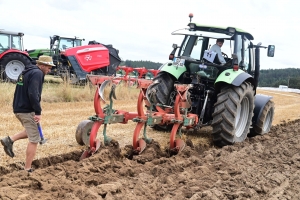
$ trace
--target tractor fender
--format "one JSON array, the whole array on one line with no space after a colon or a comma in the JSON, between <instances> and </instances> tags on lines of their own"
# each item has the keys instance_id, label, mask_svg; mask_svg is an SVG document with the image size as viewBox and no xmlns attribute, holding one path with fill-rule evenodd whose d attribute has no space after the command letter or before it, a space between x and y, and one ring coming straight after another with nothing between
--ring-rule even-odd
<instances>
[{"instance_id":1,"label":"tractor fender","mask_svg":"<svg viewBox=\"0 0 300 200\"><path fill-rule=\"evenodd\" d=\"M27 57L31 62L32 60L32 59L26 51L22 51L13 49L10 49L0 54L0 59L8 54L13 53L18 53L22 54Z\"/></svg>"},{"instance_id":2,"label":"tractor fender","mask_svg":"<svg viewBox=\"0 0 300 200\"><path fill-rule=\"evenodd\" d=\"M249 81L252 85L256 86L254 84L254 78L249 74L240 69L236 71L235 71L231 69L226 69L228 70L224 70L218 77L215 82L215 85L216 91L219 91L221 85L226 84L234 85L235 86L239 86L244 82L247 80L248 83Z\"/></svg>"},{"instance_id":3,"label":"tractor fender","mask_svg":"<svg viewBox=\"0 0 300 200\"><path fill-rule=\"evenodd\" d=\"M252 119L252 124L255 125L260 117L263 110L265 106L270 100L270 99L274 98L272 96L262 95L263 94L258 94L255 96L255 100L254 102L255 106L254 111L254 115Z\"/></svg>"},{"instance_id":4,"label":"tractor fender","mask_svg":"<svg viewBox=\"0 0 300 200\"><path fill-rule=\"evenodd\" d=\"M160 67L160 71L164 71L172 75L178 80L178 79L183 73L187 71L186 67L183 65L174 65L173 63L169 62L170 63L166 63Z\"/></svg>"}]
</instances>

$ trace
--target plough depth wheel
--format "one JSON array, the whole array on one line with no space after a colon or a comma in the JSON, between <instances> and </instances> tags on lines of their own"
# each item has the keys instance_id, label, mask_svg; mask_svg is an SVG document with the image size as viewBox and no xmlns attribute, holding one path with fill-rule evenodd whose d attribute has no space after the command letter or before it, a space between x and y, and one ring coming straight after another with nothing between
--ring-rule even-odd
<instances>
[{"instance_id":1,"label":"plough depth wheel","mask_svg":"<svg viewBox=\"0 0 300 200\"><path fill-rule=\"evenodd\" d=\"M80 122L76 130L76 135L75 133L76 140L78 144L83 145L90 146L90 135L92 127L94 123L93 121L89 120L84 120Z\"/></svg>"}]
</instances>

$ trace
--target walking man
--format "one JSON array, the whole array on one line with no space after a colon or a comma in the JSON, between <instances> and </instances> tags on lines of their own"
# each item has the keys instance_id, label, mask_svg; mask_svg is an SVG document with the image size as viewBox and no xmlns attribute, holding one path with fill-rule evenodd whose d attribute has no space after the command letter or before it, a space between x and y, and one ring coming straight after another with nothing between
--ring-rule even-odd
<instances>
[{"instance_id":1,"label":"walking man","mask_svg":"<svg viewBox=\"0 0 300 200\"><path fill-rule=\"evenodd\" d=\"M20 74L18 78L14 95L13 104L13 111L16 117L21 123L25 130L22 131L12 136L8 136L2 139L1 138L1 143L4 147L4 150L7 155L14 158L13 146L14 142L18 140L28 138L29 140L26 151L26 157L24 169L29 172L34 171L31 167L32 162L36 154L37 146L41 139L39 133L37 125L41 119L41 111L42 111L40 103L41 99L42 88L44 80L44 76L51 71L52 66L56 66L53 63L52 57L48 56L40 56L38 60L36 61L37 65L26 66L26 69Z\"/></svg>"}]
</instances>

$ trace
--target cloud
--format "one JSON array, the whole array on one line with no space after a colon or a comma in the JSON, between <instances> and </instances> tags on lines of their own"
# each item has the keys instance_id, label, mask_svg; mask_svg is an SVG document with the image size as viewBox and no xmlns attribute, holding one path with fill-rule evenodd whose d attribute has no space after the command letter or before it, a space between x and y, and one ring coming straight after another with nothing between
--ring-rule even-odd
<instances>
[{"instance_id":1,"label":"cloud","mask_svg":"<svg viewBox=\"0 0 300 200\"><path fill-rule=\"evenodd\" d=\"M297 39L300 33L300 29L297 25L300 21L300 14L298 10L300 2L292 0L266 0L262 1L244 0L229 0L225 1L213 0L208 1L190 0L181 1L177 0L148 0L112 0L108 1L86 0L47 0L43 1L33 0L22 1L14 0L6 1L0 0L1 7L0 18L2 19L0 28L13 31L25 32L24 43L28 49L45 47L49 47L49 35L58 35L71 37L78 36L86 39L85 44L92 40L107 44L111 44L119 50L122 58L134 60L150 60L164 63L168 60L168 56L172 49L171 47L174 42L180 45L182 38L171 35L174 30L185 27L189 23L188 13L194 13L193 22L222 26L233 26L241 28L253 34L255 44L261 42L265 45L276 44L275 57L271 58L266 57L266 51L262 51L261 62L262 68L271 66L275 68L284 66L288 63L294 67L299 67L295 59L298 55Z\"/></svg>"}]
</instances>

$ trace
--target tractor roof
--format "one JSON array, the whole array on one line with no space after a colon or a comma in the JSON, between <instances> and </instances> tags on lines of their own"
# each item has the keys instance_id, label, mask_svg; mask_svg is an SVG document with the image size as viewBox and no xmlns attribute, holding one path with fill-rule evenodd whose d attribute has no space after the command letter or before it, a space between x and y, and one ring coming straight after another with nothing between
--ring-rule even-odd
<instances>
[{"instance_id":1,"label":"tractor roof","mask_svg":"<svg viewBox=\"0 0 300 200\"><path fill-rule=\"evenodd\" d=\"M24 36L24 33L20 32L16 32L8 31L1 29L0 30L0 34L7 34L11 35Z\"/></svg>"},{"instance_id":2,"label":"tractor roof","mask_svg":"<svg viewBox=\"0 0 300 200\"><path fill-rule=\"evenodd\" d=\"M69 39L76 40L74 39L79 40L84 40L84 38L80 38L75 36L73 37L66 37L57 35L53 35L53 37L57 36L64 39Z\"/></svg>"},{"instance_id":3,"label":"tractor roof","mask_svg":"<svg viewBox=\"0 0 300 200\"><path fill-rule=\"evenodd\" d=\"M233 36L231 35L234 35L237 31L237 33L241 33L245 35L249 40L253 40L254 38L251 34L246 31L243 30L239 28L233 27L224 27L216 26L204 25L196 23L189 23L188 26L190 27L190 31L197 31L210 32L224 34Z\"/></svg>"}]
</instances>

